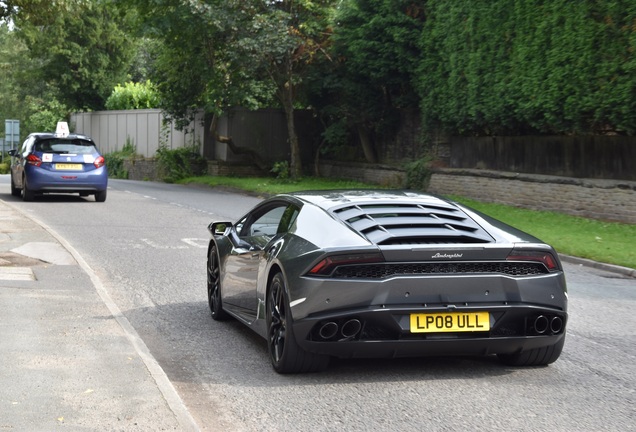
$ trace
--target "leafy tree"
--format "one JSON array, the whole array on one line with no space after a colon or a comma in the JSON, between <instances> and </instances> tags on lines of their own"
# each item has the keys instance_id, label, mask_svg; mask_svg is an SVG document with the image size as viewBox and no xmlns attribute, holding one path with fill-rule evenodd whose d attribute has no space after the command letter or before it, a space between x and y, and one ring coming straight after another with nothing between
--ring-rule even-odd
<instances>
[{"instance_id":1,"label":"leafy tree","mask_svg":"<svg viewBox=\"0 0 636 432\"><path fill-rule=\"evenodd\" d=\"M0 19L6 20L10 20L18 14L22 14L24 16L34 17L39 16L46 16L53 10L55 1L54 3L49 0L4 0L0 2Z\"/></svg>"},{"instance_id":2,"label":"leafy tree","mask_svg":"<svg viewBox=\"0 0 636 432\"><path fill-rule=\"evenodd\" d=\"M42 13L29 7L19 8L14 18L15 25L20 35L26 43L31 57L41 61L39 71L44 81L59 89L59 97L60 101L76 109L103 109L105 101L116 84L124 81L132 46L126 33L127 19L123 11L110 1L106 0L91 1L75 0L61 0L56 2L50 2L46 8L47 13Z\"/></svg>"},{"instance_id":3,"label":"leafy tree","mask_svg":"<svg viewBox=\"0 0 636 432\"><path fill-rule=\"evenodd\" d=\"M123 85L117 85L105 103L106 109L111 110L126 110L159 108L159 96L155 85L148 80L144 83L138 83L128 82Z\"/></svg>"},{"instance_id":4,"label":"leafy tree","mask_svg":"<svg viewBox=\"0 0 636 432\"><path fill-rule=\"evenodd\" d=\"M308 73L308 69L314 62L316 58L324 52L326 46L329 42L331 17L336 0L280 0L280 1L262 1L260 11L254 16L248 33L242 41L249 49L251 56L256 58L256 63L262 67L265 75L276 88L276 95L286 114L291 154L290 173L293 178L299 177L302 173L300 146L295 128L294 109L299 100L300 89Z\"/></svg>"},{"instance_id":5,"label":"leafy tree","mask_svg":"<svg viewBox=\"0 0 636 432\"><path fill-rule=\"evenodd\" d=\"M164 48L157 58L152 79L158 84L164 110L184 124L189 123L195 109L204 108L207 113L220 114L229 107L238 105L250 108L272 105L275 99L285 109L290 140L292 176L300 175L302 168L298 141L293 116L295 107L298 103L299 91L307 67L320 52L328 36L328 17L335 0L310 1L306 0L211 0L186 2L175 0L127 0L136 6L145 35L163 40ZM232 146L231 137L217 137Z\"/></svg>"},{"instance_id":6,"label":"leafy tree","mask_svg":"<svg viewBox=\"0 0 636 432\"><path fill-rule=\"evenodd\" d=\"M29 57L27 47L14 31L9 30L8 24L1 24L0 29L0 68L3 78L0 82L0 113L5 117L21 120L21 133L22 137L26 136L29 132L54 130L57 122L68 117L69 109L57 100L57 89L44 82L38 72L41 62Z\"/></svg>"},{"instance_id":7,"label":"leafy tree","mask_svg":"<svg viewBox=\"0 0 636 432\"><path fill-rule=\"evenodd\" d=\"M179 0L125 0L125 4L136 7L139 24L138 30L144 37L161 42L161 47L156 48L154 65L149 75L150 79L157 84L162 103L162 108L182 126L189 124L197 109L203 109L208 113L219 115L230 106L243 106L255 109L270 100L270 90L253 77L253 65L243 57L244 53L238 42L238 32L245 27L251 16L251 1L229 0L209 0L197 2L186 2Z\"/></svg>"},{"instance_id":8,"label":"leafy tree","mask_svg":"<svg viewBox=\"0 0 636 432\"><path fill-rule=\"evenodd\" d=\"M424 16L422 5L411 0L343 0L339 5L334 21L334 28L332 56L335 60L335 67L323 90L332 95L326 102L322 110L334 120L329 126L328 135L337 130L335 136L342 137L343 123L357 134L368 163L377 160L373 137L378 133L390 133L399 122L400 111L417 109L418 101L413 85L419 58L418 42Z\"/></svg>"}]
</instances>

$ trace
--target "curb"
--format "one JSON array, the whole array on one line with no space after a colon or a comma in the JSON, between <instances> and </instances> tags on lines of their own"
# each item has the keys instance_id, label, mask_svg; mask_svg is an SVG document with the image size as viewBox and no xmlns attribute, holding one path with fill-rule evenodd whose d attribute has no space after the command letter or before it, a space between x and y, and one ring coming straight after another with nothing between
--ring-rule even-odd
<instances>
[{"instance_id":1,"label":"curb","mask_svg":"<svg viewBox=\"0 0 636 432\"><path fill-rule=\"evenodd\" d=\"M636 278L636 269L598 262L588 259L565 255L559 254L560 259L565 262L572 264L576 264L594 268L617 274L628 277Z\"/></svg>"}]
</instances>

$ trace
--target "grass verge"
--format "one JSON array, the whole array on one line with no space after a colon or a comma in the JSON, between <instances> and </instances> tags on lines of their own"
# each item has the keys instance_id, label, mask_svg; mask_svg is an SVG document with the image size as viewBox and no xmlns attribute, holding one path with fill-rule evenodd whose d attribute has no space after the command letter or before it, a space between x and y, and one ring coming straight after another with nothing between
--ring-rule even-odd
<instances>
[{"instance_id":1,"label":"grass verge","mask_svg":"<svg viewBox=\"0 0 636 432\"><path fill-rule=\"evenodd\" d=\"M531 234L550 244L560 253L636 269L636 225L608 222L572 216L556 212L538 211L513 207L499 204L485 203L461 197L454 196L450 198ZM266 178L219 177L206 176L187 178L178 183L193 183L229 187L261 194L273 194L304 190L349 189L365 189L378 187L360 182L319 178L307 178L296 181L290 181Z\"/></svg>"}]
</instances>

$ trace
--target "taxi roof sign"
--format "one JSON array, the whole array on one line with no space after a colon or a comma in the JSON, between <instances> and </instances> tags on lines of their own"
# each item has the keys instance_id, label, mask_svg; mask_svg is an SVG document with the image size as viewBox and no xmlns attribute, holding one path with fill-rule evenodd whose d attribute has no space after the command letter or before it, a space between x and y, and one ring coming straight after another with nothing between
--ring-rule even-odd
<instances>
[{"instance_id":1,"label":"taxi roof sign","mask_svg":"<svg viewBox=\"0 0 636 432\"><path fill-rule=\"evenodd\" d=\"M59 137L67 137L69 134L69 129L68 124L69 123L60 121L57 124L55 135Z\"/></svg>"}]
</instances>

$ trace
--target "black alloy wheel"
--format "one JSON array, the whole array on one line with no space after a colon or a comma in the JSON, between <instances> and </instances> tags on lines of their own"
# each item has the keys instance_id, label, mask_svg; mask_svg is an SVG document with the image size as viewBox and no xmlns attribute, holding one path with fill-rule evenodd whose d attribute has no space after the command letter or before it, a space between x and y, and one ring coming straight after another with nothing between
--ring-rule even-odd
<instances>
[{"instance_id":1,"label":"black alloy wheel","mask_svg":"<svg viewBox=\"0 0 636 432\"><path fill-rule=\"evenodd\" d=\"M289 303L286 292L284 279L282 273L277 273L272 279L268 290L267 307L268 351L272 365L276 372L283 374L292 373L317 372L326 369L330 357L305 351L296 342L293 331L291 314L289 308Z\"/></svg>"},{"instance_id":2,"label":"black alloy wheel","mask_svg":"<svg viewBox=\"0 0 636 432\"><path fill-rule=\"evenodd\" d=\"M219 259L215 245L210 245L207 263L207 281L208 301L211 315L214 320L220 321L228 319L229 315L222 308Z\"/></svg>"}]
</instances>

